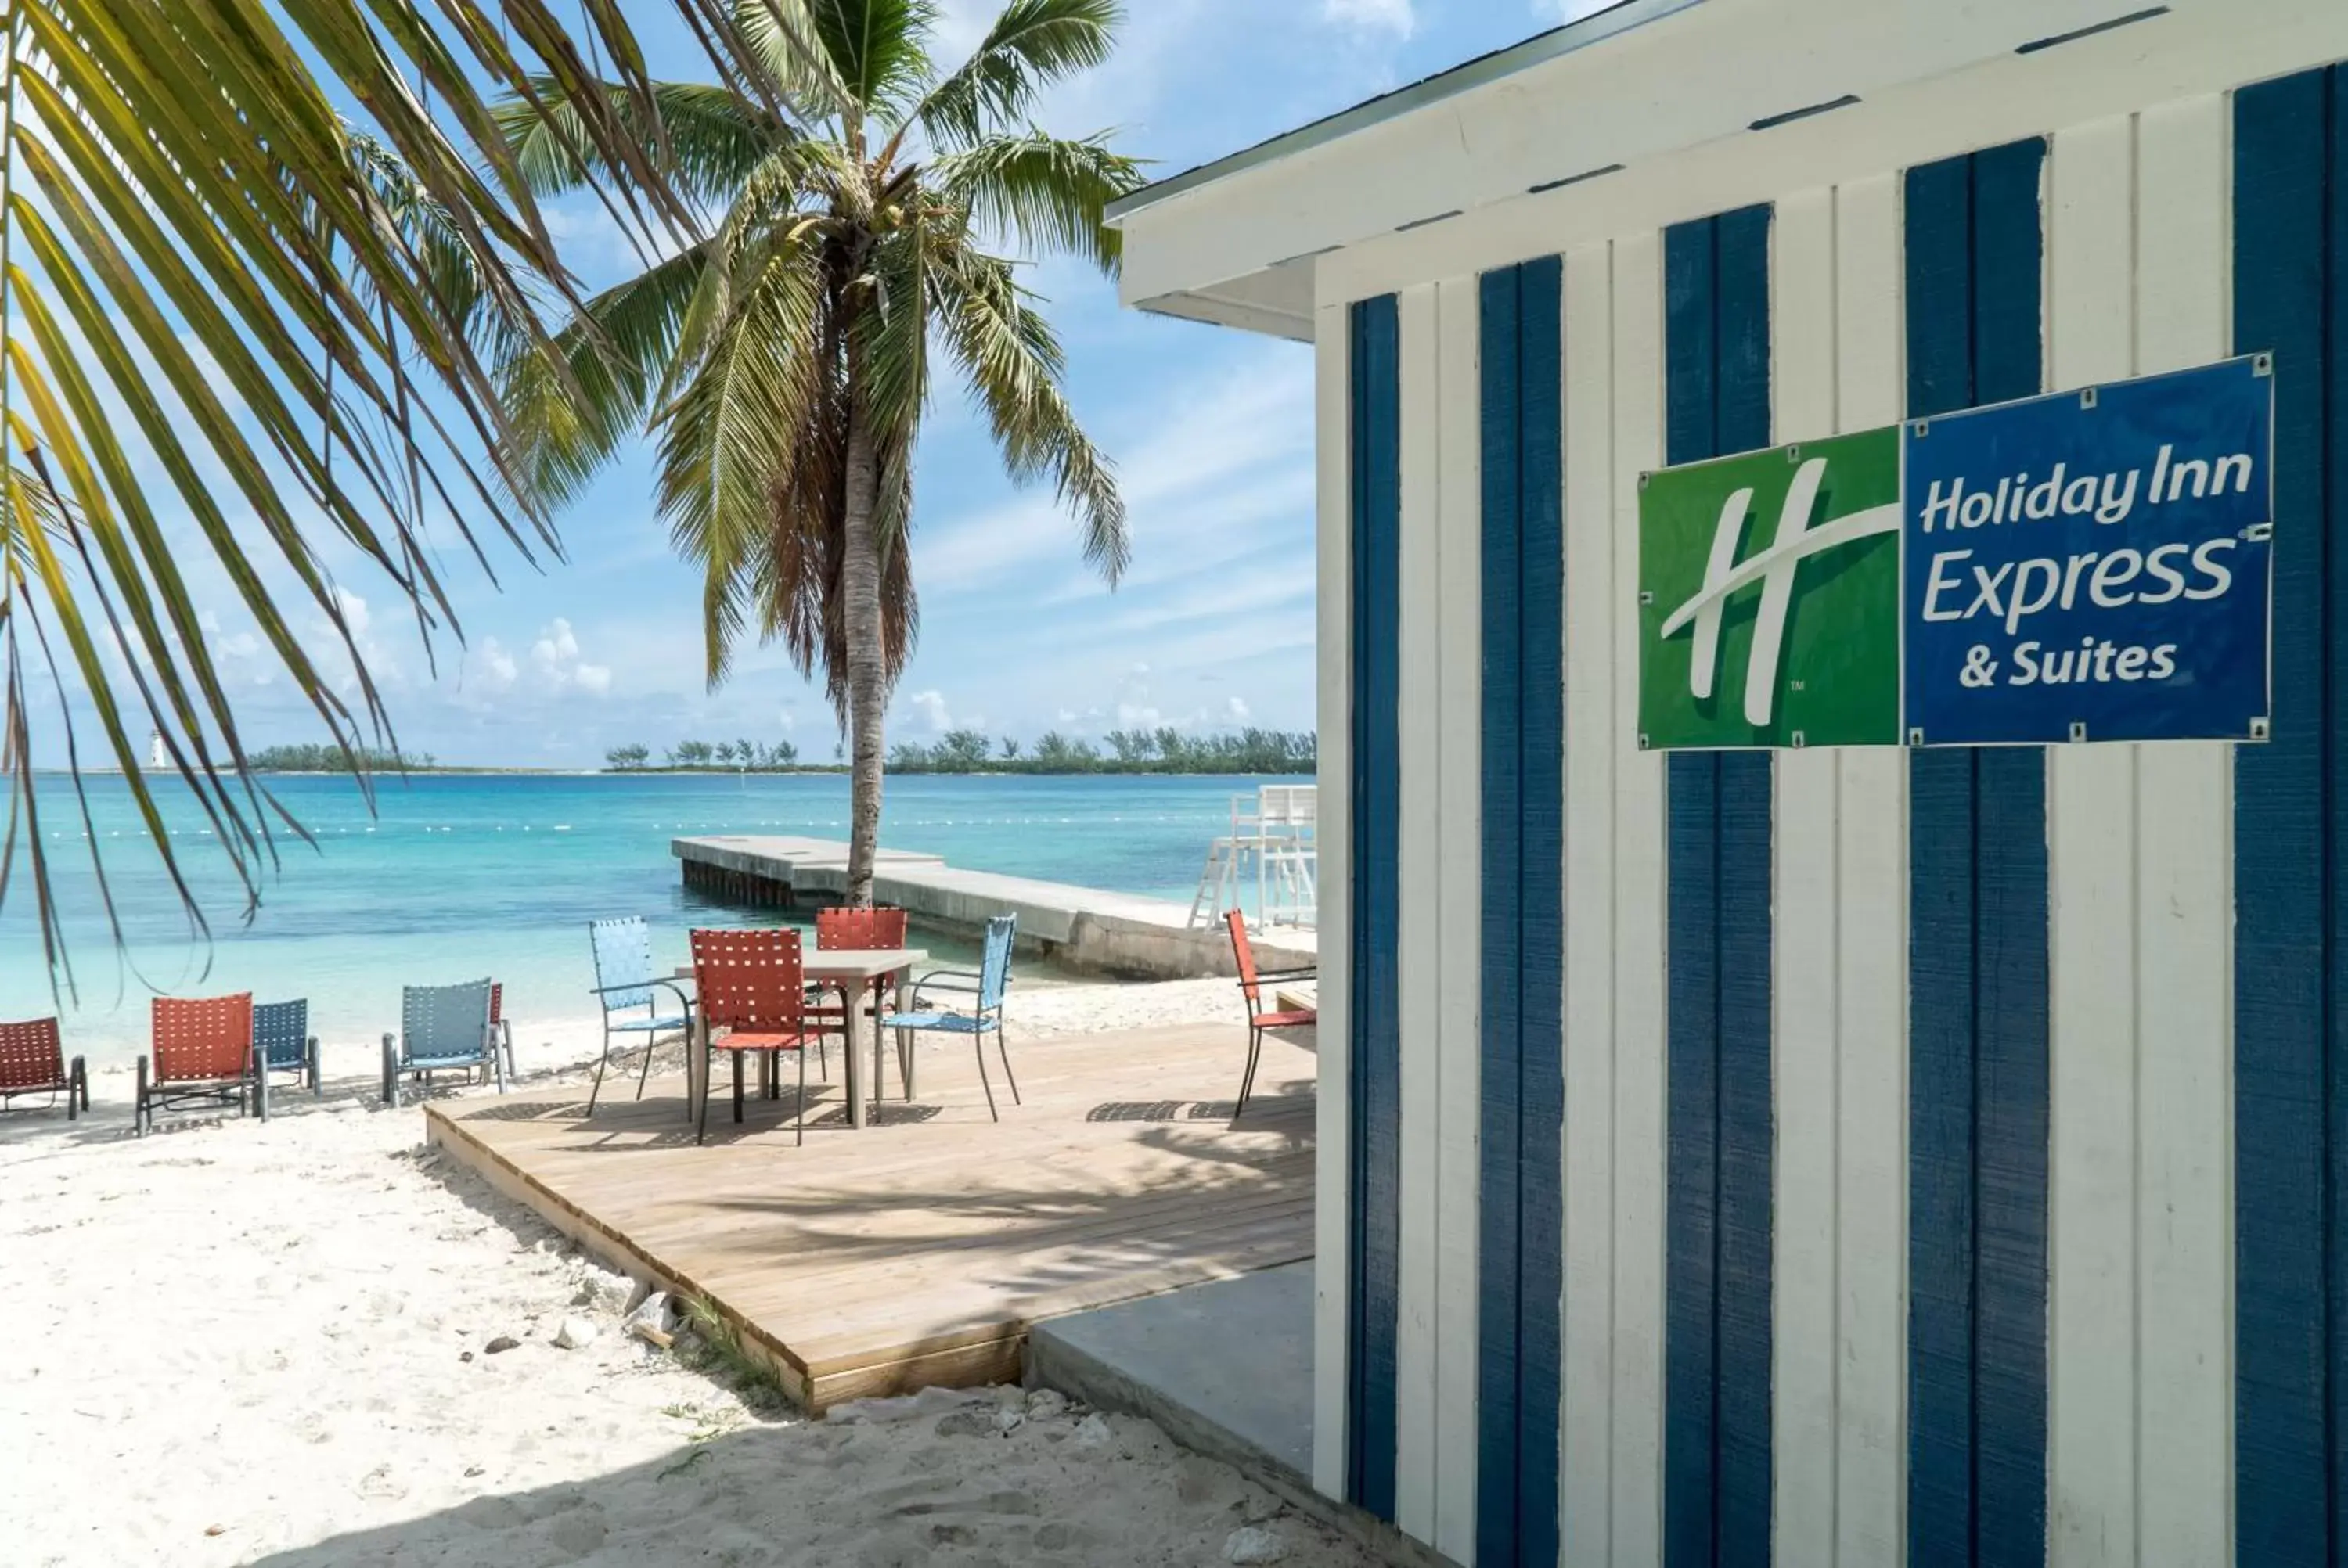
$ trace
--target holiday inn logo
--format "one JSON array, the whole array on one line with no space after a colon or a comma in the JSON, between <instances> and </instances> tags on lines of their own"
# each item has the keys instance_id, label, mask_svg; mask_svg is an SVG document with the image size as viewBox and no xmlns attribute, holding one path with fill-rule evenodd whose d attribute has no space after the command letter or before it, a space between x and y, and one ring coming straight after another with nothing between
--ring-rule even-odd
<instances>
[{"instance_id":1,"label":"holiday inn logo","mask_svg":"<svg viewBox=\"0 0 2348 1568\"><path fill-rule=\"evenodd\" d=\"M1896 426L1658 471L1643 477L1640 506L1641 744L1658 748L1718 748L1899 743L1900 691L1900 430Z\"/></svg>"}]
</instances>

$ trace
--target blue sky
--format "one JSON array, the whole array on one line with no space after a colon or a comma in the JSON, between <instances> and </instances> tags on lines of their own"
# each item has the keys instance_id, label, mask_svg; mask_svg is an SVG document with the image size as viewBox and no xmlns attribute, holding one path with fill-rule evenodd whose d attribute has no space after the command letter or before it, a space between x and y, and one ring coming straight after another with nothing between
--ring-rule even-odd
<instances>
[{"instance_id":1,"label":"blue sky","mask_svg":"<svg viewBox=\"0 0 2348 1568\"><path fill-rule=\"evenodd\" d=\"M1029 739L1050 728L1090 734L1133 724L1313 726L1312 366L1305 346L1120 311L1112 284L1075 266L1047 262L1031 274L1064 337L1076 409L1118 466L1132 520L1134 567L1113 594L1082 567L1073 524L1044 492L1020 493L1002 477L985 431L944 383L919 457L913 548L923 619L918 651L891 707L891 740L925 740L957 723ZM388 586L352 569L340 579L406 749L452 763L591 766L609 747L638 740L658 750L685 737L793 738L809 759L829 760L837 736L828 706L775 650L747 649L724 687L704 690L696 574L674 559L654 507L649 454L638 450L615 466L560 523L570 560L536 570L491 548L500 587L453 548L443 553L468 645L437 640L437 675ZM1056 92L1037 118L1063 135L1118 128L1120 146L1169 175L1596 7L1586 0L1136 0L1113 64ZM314 720L287 697L224 595L212 610L216 646L241 684L247 738L258 743L318 738ZM577 269L592 285L615 281L633 258L600 209L584 200L556 212ZM944 0L945 56L955 59L992 17L999 0ZM691 68L678 40L654 36L654 67Z\"/></svg>"}]
</instances>

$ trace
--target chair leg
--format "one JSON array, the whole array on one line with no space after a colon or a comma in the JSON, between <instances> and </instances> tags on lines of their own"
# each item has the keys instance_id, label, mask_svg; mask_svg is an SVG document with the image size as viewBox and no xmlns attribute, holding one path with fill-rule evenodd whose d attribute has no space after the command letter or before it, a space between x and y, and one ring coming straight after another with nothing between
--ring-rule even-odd
<instances>
[{"instance_id":1,"label":"chair leg","mask_svg":"<svg viewBox=\"0 0 2348 1568\"><path fill-rule=\"evenodd\" d=\"M603 1034L602 1050L599 1053L597 1068L585 1113L587 1117L592 1117L596 1105L608 1061L611 1045L611 1034L607 1028Z\"/></svg>"},{"instance_id":2,"label":"chair leg","mask_svg":"<svg viewBox=\"0 0 2348 1568\"><path fill-rule=\"evenodd\" d=\"M688 1118L695 1122L695 1141L697 1146L705 1141L709 1095L708 1070L713 1064L705 1060L702 1065L700 1082L700 1094L696 1097L688 1092Z\"/></svg>"},{"instance_id":3,"label":"chair leg","mask_svg":"<svg viewBox=\"0 0 2348 1568\"><path fill-rule=\"evenodd\" d=\"M803 1042L796 1053L798 1060L798 1091L796 1109L797 1118L795 1146L803 1147L806 1119L807 1096L806 1057L805 1046Z\"/></svg>"},{"instance_id":4,"label":"chair leg","mask_svg":"<svg viewBox=\"0 0 2348 1568\"><path fill-rule=\"evenodd\" d=\"M991 1119L999 1122L1000 1117L992 1091L984 1060L983 1034L973 1032L972 1036L979 1070L989 1107Z\"/></svg>"},{"instance_id":5,"label":"chair leg","mask_svg":"<svg viewBox=\"0 0 2348 1568\"><path fill-rule=\"evenodd\" d=\"M737 1050L731 1052L733 1066L733 1098L734 1122L739 1125L745 1119L745 1089L743 1065L743 1051Z\"/></svg>"},{"instance_id":6,"label":"chair leg","mask_svg":"<svg viewBox=\"0 0 2348 1568\"><path fill-rule=\"evenodd\" d=\"M1263 1031L1251 1028L1249 1055L1238 1102L1231 1121L1236 1122L1244 1110L1257 1070Z\"/></svg>"},{"instance_id":7,"label":"chair leg","mask_svg":"<svg viewBox=\"0 0 2348 1568\"><path fill-rule=\"evenodd\" d=\"M656 1047L657 1034L648 1030L643 1062L640 1071L639 1083L635 1095L637 1102L642 1100L648 1079L649 1068ZM686 1050L690 1051L692 1040L692 1032L688 1025L685 1034Z\"/></svg>"},{"instance_id":8,"label":"chair leg","mask_svg":"<svg viewBox=\"0 0 2348 1568\"><path fill-rule=\"evenodd\" d=\"M1002 1025L998 1022L996 1032L999 1053L1005 1070L1006 1079L1010 1083L1015 1104L1024 1103L1018 1090L1007 1053L1007 1040Z\"/></svg>"},{"instance_id":9,"label":"chair leg","mask_svg":"<svg viewBox=\"0 0 2348 1568\"><path fill-rule=\"evenodd\" d=\"M150 1112L149 1102L149 1060L143 1055L137 1061L137 1079L134 1117L134 1136L144 1136L149 1125Z\"/></svg>"}]
</instances>

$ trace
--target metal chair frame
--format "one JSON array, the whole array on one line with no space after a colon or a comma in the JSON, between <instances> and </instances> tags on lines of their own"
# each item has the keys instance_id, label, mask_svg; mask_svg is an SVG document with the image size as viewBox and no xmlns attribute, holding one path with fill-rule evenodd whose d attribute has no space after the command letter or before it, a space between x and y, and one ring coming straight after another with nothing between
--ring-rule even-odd
<instances>
[{"instance_id":1,"label":"metal chair frame","mask_svg":"<svg viewBox=\"0 0 2348 1568\"><path fill-rule=\"evenodd\" d=\"M1234 1123L1243 1112L1258 1070L1262 1040L1272 1029L1312 1027L1317 1023L1317 1009L1288 1013L1264 1011L1260 992L1263 985L1317 977L1317 967L1311 966L1262 972L1256 967L1242 910L1231 909L1224 917L1231 937L1241 988L1249 1015L1250 1041L1248 1056L1239 1096L1232 1116Z\"/></svg>"},{"instance_id":2,"label":"metal chair frame","mask_svg":"<svg viewBox=\"0 0 2348 1568\"><path fill-rule=\"evenodd\" d=\"M929 971L912 981L911 1011L883 1015L879 1026L896 1030L901 1074L912 1046L910 1036L925 1032L967 1035L972 1040L992 1120L1000 1120L984 1059L983 1041L990 1030L994 1033L1014 1104L1023 1103L1008 1055L1003 1008L1010 981L1009 966L1016 928L1016 915L1007 913L988 919L978 970L948 968ZM973 999L968 1009L923 1005L925 993L941 991Z\"/></svg>"},{"instance_id":3,"label":"metal chair frame","mask_svg":"<svg viewBox=\"0 0 2348 1568\"><path fill-rule=\"evenodd\" d=\"M796 928L694 929L689 935L699 1001L697 1027L703 1061L695 1117L697 1145L705 1139L710 1079L716 1051L726 1050L732 1056L734 1119L739 1124L746 1115L742 1055L754 1050L763 1054L762 1090L768 1098L778 1092L778 1057L785 1050L797 1053L799 1068L795 1143L803 1147L806 1121L806 1047L821 1033L808 1027L801 936Z\"/></svg>"},{"instance_id":4,"label":"metal chair frame","mask_svg":"<svg viewBox=\"0 0 2348 1568\"><path fill-rule=\"evenodd\" d=\"M272 1073L296 1072L316 1098L323 1094L318 1038L308 1032L306 998L287 1001L253 1005L253 1039L263 1077Z\"/></svg>"},{"instance_id":5,"label":"metal chair frame","mask_svg":"<svg viewBox=\"0 0 2348 1568\"><path fill-rule=\"evenodd\" d=\"M819 908L814 917L818 949L902 949L908 939L906 910L890 906L836 906ZM835 1022L847 1050L853 999L851 984L818 984L809 987L808 1017L829 1025ZM878 1019L892 982L884 976L870 982L866 1015ZM841 999L838 1007L815 1002L816 997L833 991ZM828 1081L828 1054L819 1035L819 1059ZM901 1053L901 1081L905 1068ZM881 1087L876 1082L874 1093L880 1095Z\"/></svg>"},{"instance_id":6,"label":"metal chair frame","mask_svg":"<svg viewBox=\"0 0 2348 1568\"><path fill-rule=\"evenodd\" d=\"M589 929L597 982L592 990L602 1010L603 1040L586 1113L592 1116L616 1033L641 1033L644 1038L644 1056L635 1098L641 1102L660 1034L675 1029L689 1043L693 1035L694 1000L680 986L654 972L649 924L643 917L620 917L590 921ZM681 1016L674 1019L660 1018L654 992L656 989L671 992L680 1002ZM643 1019L617 1018L639 1006L644 1010Z\"/></svg>"},{"instance_id":7,"label":"metal chair frame","mask_svg":"<svg viewBox=\"0 0 2348 1568\"><path fill-rule=\"evenodd\" d=\"M384 1032L381 1090L384 1103L396 1107L402 1080L421 1076L429 1087L437 1072L459 1070L493 1075L499 1093L506 1091L507 1064L491 1020L493 983L486 979L454 985L403 988L401 1030Z\"/></svg>"},{"instance_id":8,"label":"metal chair frame","mask_svg":"<svg viewBox=\"0 0 2348 1568\"><path fill-rule=\"evenodd\" d=\"M154 998L150 1008L151 1050L138 1059L133 1133L142 1136L153 1128L157 1110L175 1111L196 1105L236 1105L240 1116L256 1113L265 1122L268 1116L268 1084L261 1050L254 1040L252 999L249 992L209 999Z\"/></svg>"},{"instance_id":9,"label":"metal chair frame","mask_svg":"<svg viewBox=\"0 0 2348 1568\"><path fill-rule=\"evenodd\" d=\"M46 1095L52 1107L57 1093L64 1092L69 1122L89 1109L86 1058L77 1055L68 1061L63 1053L60 1021L53 1017L15 1022L0 1022L0 1109L15 1109L9 1102L19 1096Z\"/></svg>"}]
</instances>

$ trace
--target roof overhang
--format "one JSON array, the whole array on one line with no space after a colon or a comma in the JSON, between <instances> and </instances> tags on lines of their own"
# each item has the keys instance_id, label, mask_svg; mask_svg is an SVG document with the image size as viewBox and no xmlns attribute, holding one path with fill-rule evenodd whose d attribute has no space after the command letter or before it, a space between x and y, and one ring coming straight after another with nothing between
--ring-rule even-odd
<instances>
[{"instance_id":1,"label":"roof overhang","mask_svg":"<svg viewBox=\"0 0 2348 1568\"><path fill-rule=\"evenodd\" d=\"M2073 125L2348 56L2348 2L2332 0L1626 0L1604 11L1128 196L1108 212L1126 238L1122 298L1140 309L1291 338L1311 339L1315 304L1486 267L2039 131Z\"/></svg>"}]
</instances>

